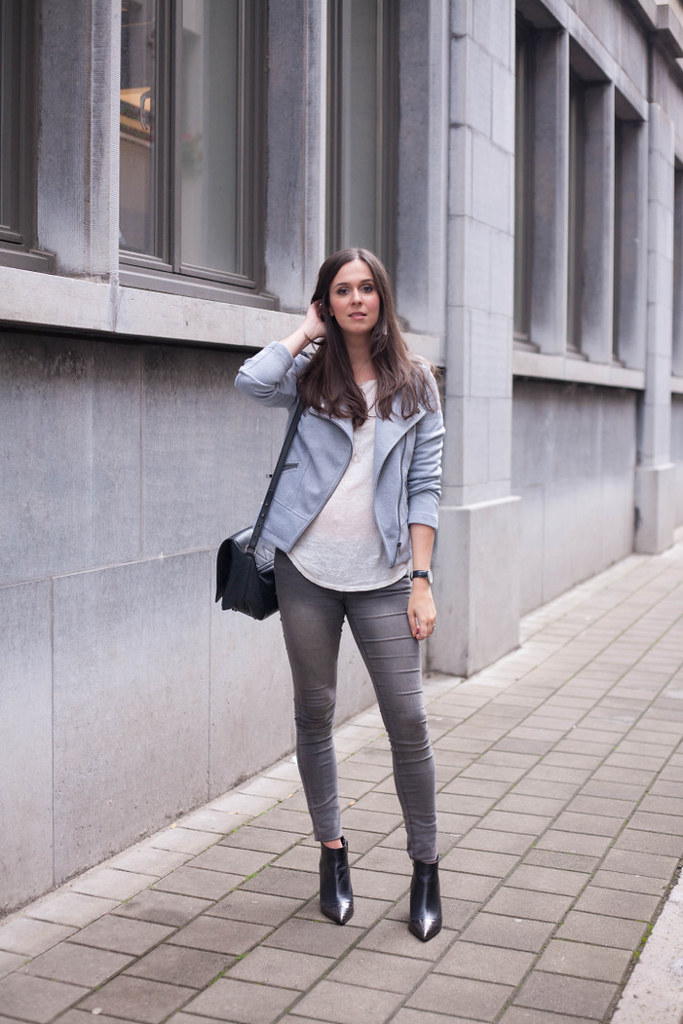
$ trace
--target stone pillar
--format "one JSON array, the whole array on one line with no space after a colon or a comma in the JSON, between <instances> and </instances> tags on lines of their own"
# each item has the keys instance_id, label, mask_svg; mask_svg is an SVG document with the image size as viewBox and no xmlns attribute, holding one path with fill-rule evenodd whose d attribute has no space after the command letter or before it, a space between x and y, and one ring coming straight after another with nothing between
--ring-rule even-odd
<instances>
[{"instance_id":1,"label":"stone pillar","mask_svg":"<svg viewBox=\"0 0 683 1024\"><path fill-rule=\"evenodd\" d=\"M648 294L647 315L646 385L641 408L639 446L635 485L636 524L635 550L645 553L658 553L672 545L675 520L675 469L670 456L671 434L671 390L673 310L674 144L673 123L658 102L651 102L649 110Z\"/></svg>"},{"instance_id":2,"label":"stone pillar","mask_svg":"<svg viewBox=\"0 0 683 1024\"><path fill-rule=\"evenodd\" d=\"M583 269L581 346L583 354L593 361L607 363L612 361L613 335L614 220L614 180L615 96L613 83L590 85L585 91L586 136L585 145L585 176L591 187L585 188L583 218L583 244L582 261Z\"/></svg>"},{"instance_id":3,"label":"stone pillar","mask_svg":"<svg viewBox=\"0 0 683 1024\"><path fill-rule=\"evenodd\" d=\"M105 279L118 279L119 239L119 116L121 7L106 0L74 0L66 5L59 0L44 0L40 6L41 26L38 177L37 221L39 248L55 253L57 273Z\"/></svg>"},{"instance_id":4,"label":"stone pillar","mask_svg":"<svg viewBox=\"0 0 683 1024\"><path fill-rule=\"evenodd\" d=\"M467 676L517 645L519 620L519 499L510 496L512 383L514 166L514 71L515 29L513 0L492 0L488 4L469 3L452 6L449 205L445 411L447 432L444 456L443 493L435 581L439 625L429 649L430 667Z\"/></svg>"}]
</instances>

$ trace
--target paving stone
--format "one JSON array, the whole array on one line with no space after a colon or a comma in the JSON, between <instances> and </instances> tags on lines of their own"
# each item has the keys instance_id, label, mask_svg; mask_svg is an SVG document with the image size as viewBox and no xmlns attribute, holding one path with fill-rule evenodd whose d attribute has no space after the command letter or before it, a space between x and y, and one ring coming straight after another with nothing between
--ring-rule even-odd
<instances>
[{"instance_id":1,"label":"paving stone","mask_svg":"<svg viewBox=\"0 0 683 1024\"><path fill-rule=\"evenodd\" d=\"M104 1012L111 1016L128 1018L148 1024L159 1024L167 1018L169 1014L180 1007L195 994L193 989L174 984L170 985L151 980L127 976L123 976L114 979L106 984L82 1003L83 1009L90 1010L91 1014Z\"/></svg>"},{"instance_id":2,"label":"paving stone","mask_svg":"<svg viewBox=\"0 0 683 1024\"><path fill-rule=\"evenodd\" d=\"M250 815L246 814L227 813L211 809L210 807L204 807L183 818L183 827L187 829L226 835L250 819Z\"/></svg>"},{"instance_id":3,"label":"paving stone","mask_svg":"<svg viewBox=\"0 0 683 1024\"><path fill-rule=\"evenodd\" d=\"M183 866L162 879L155 886L155 890L170 892L212 900L220 899L243 881L243 877L239 875L201 869L187 866Z\"/></svg>"},{"instance_id":4,"label":"paving stone","mask_svg":"<svg viewBox=\"0 0 683 1024\"><path fill-rule=\"evenodd\" d=\"M484 828L474 828L456 844L459 848L523 855L536 841L536 836L514 833L505 833Z\"/></svg>"},{"instance_id":5,"label":"paving stone","mask_svg":"<svg viewBox=\"0 0 683 1024\"><path fill-rule=\"evenodd\" d=\"M121 901L128 898L157 881L157 876L101 867L88 872L69 883L72 890L86 894Z\"/></svg>"},{"instance_id":6,"label":"paving stone","mask_svg":"<svg viewBox=\"0 0 683 1024\"><path fill-rule=\"evenodd\" d=\"M270 1024L280 1016L299 995L293 990L221 978L184 1007L186 1014L183 1018L187 1024L191 1021L205 1021L206 1017L215 1018L221 1021L233 1021L242 1024ZM183 1024L178 1017L177 1024Z\"/></svg>"},{"instance_id":7,"label":"paving stone","mask_svg":"<svg viewBox=\"0 0 683 1024\"><path fill-rule=\"evenodd\" d=\"M212 871L227 872L245 877L259 870L273 858L272 854L265 852L245 850L221 845L216 845L205 851L189 862L188 867L208 869Z\"/></svg>"},{"instance_id":8,"label":"paving stone","mask_svg":"<svg viewBox=\"0 0 683 1024\"><path fill-rule=\"evenodd\" d=\"M631 951L627 950L607 948L583 942L567 941L560 939L553 939L543 952L538 964L538 970L609 982L620 982L631 959Z\"/></svg>"},{"instance_id":9,"label":"paving stone","mask_svg":"<svg viewBox=\"0 0 683 1024\"><path fill-rule=\"evenodd\" d=\"M312 826L309 815L305 812L288 810L278 806L251 822L252 828L264 828L270 831L282 831L292 833L295 840L312 833Z\"/></svg>"},{"instance_id":10,"label":"paving stone","mask_svg":"<svg viewBox=\"0 0 683 1024\"><path fill-rule=\"evenodd\" d=\"M73 938L74 943L140 956L172 934L173 928L153 923L139 921L112 915L107 915L78 932Z\"/></svg>"},{"instance_id":11,"label":"paving stone","mask_svg":"<svg viewBox=\"0 0 683 1024\"><path fill-rule=\"evenodd\" d=\"M319 846L308 846L304 844L297 844L275 861L275 866L282 868L312 872L317 872L319 868L320 853ZM354 863L354 855L349 847L348 855L350 863Z\"/></svg>"},{"instance_id":12,"label":"paving stone","mask_svg":"<svg viewBox=\"0 0 683 1024\"><path fill-rule=\"evenodd\" d=\"M255 893L238 888L210 909L209 915L214 916L259 924L276 926L294 914L302 905L300 900L263 893Z\"/></svg>"},{"instance_id":13,"label":"paving stone","mask_svg":"<svg viewBox=\"0 0 683 1024\"><path fill-rule=\"evenodd\" d=\"M132 872L136 872L157 877L162 877L179 867L189 858L190 854L156 848L148 843L130 849L109 860L108 865L116 869Z\"/></svg>"},{"instance_id":14,"label":"paving stone","mask_svg":"<svg viewBox=\"0 0 683 1024\"><path fill-rule=\"evenodd\" d=\"M440 876L441 895L449 898L481 903L485 902L493 891L502 883L499 877L488 876L449 871L444 871Z\"/></svg>"},{"instance_id":15,"label":"paving stone","mask_svg":"<svg viewBox=\"0 0 683 1024\"><path fill-rule=\"evenodd\" d=\"M610 871L601 870L595 873L592 880L592 884L600 888L620 890L654 895L660 897L665 893L666 885L663 880L650 877Z\"/></svg>"},{"instance_id":16,"label":"paving stone","mask_svg":"<svg viewBox=\"0 0 683 1024\"><path fill-rule=\"evenodd\" d=\"M579 834L584 833L590 835L604 836L612 838L616 836L623 824L623 820L615 817L602 816L564 811L553 823L553 828L562 831Z\"/></svg>"},{"instance_id":17,"label":"paving stone","mask_svg":"<svg viewBox=\"0 0 683 1024\"><path fill-rule=\"evenodd\" d=\"M561 924L557 934L558 938L607 946L617 949L635 950L641 940L647 925L642 921L637 921L616 917L611 917L572 910ZM614 908L618 910L618 903Z\"/></svg>"},{"instance_id":18,"label":"paving stone","mask_svg":"<svg viewBox=\"0 0 683 1024\"><path fill-rule=\"evenodd\" d=\"M494 1021L502 1008L514 991L512 987L464 978L457 978L444 975L433 974L422 983L408 1001L408 1006L430 1011L437 1014L445 1007L456 1007L460 1015L482 1021Z\"/></svg>"},{"instance_id":19,"label":"paving stone","mask_svg":"<svg viewBox=\"0 0 683 1024\"><path fill-rule=\"evenodd\" d=\"M164 943L139 960L126 971L127 975L176 984L194 989L203 989L235 962L235 958L229 955Z\"/></svg>"},{"instance_id":20,"label":"paving stone","mask_svg":"<svg viewBox=\"0 0 683 1024\"><path fill-rule=\"evenodd\" d=\"M34 919L30 917L16 915L0 925L0 950L27 956L36 956L73 934L76 928Z\"/></svg>"},{"instance_id":21,"label":"paving stone","mask_svg":"<svg viewBox=\"0 0 683 1024\"><path fill-rule=\"evenodd\" d=\"M60 1016L54 1024L92 1024L92 1012L75 1008ZM115 1018L108 1015L97 1015L97 1024L139 1024L138 1021L125 1020L119 1017ZM0 1018L0 1024L5 1024L5 1018Z\"/></svg>"},{"instance_id":22,"label":"paving stone","mask_svg":"<svg viewBox=\"0 0 683 1024\"><path fill-rule=\"evenodd\" d=\"M284 949L270 948L261 946L253 950L231 968L227 977L235 979L303 991L310 987L336 963L333 958L308 954L304 957L300 953Z\"/></svg>"},{"instance_id":23,"label":"paving stone","mask_svg":"<svg viewBox=\"0 0 683 1024\"><path fill-rule=\"evenodd\" d=\"M216 843L219 837L213 832L197 830L188 828L173 826L150 839L150 844L156 848L190 854L196 854Z\"/></svg>"},{"instance_id":24,"label":"paving stone","mask_svg":"<svg viewBox=\"0 0 683 1024\"><path fill-rule=\"evenodd\" d=\"M365 897L392 900L399 899L410 885L410 875L389 874L379 871L368 871L354 868L352 884L355 897Z\"/></svg>"},{"instance_id":25,"label":"paving stone","mask_svg":"<svg viewBox=\"0 0 683 1024\"><path fill-rule=\"evenodd\" d=\"M352 924L348 924L342 928L326 919L314 921L295 918L286 922L267 937L264 944L270 947L334 958L340 956L357 941L362 932Z\"/></svg>"},{"instance_id":26,"label":"paving stone","mask_svg":"<svg viewBox=\"0 0 683 1024\"><path fill-rule=\"evenodd\" d=\"M447 871L453 870L465 873L471 873L502 877L506 876L518 863L518 859L515 855L474 850L470 850L458 845L440 862L440 870Z\"/></svg>"},{"instance_id":27,"label":"paving stone","mask_svg":"<svg viewBox=\"0 0 683 1024\"><path fill-rule=\"evenodd\" d=\"M551 829L538 840L535 849L540 849L582 854L593 857L602 857L609 847L611 842L610 837L582 834Z\"/></svg>"},{"instance_id":28,"label":"paving stone","mask_svg":"<svg viewBox=\"0 0 683 1024\"><path fill-rule=\"evenodd\" d=\"M319 878L317 874L274 867L267 867L252 878L248 880L240 887L243 891L260 892L284 896L297 899L308 899L318 891L319 885Z\"/></svg>"},{"instance_id":29,"label":"paving stone","mask_svg":"<svg viewBox=\"0 0 683 1024\"><path fill-rule=\"evenodd\" d=\"M120 916L177 927L185 924L204 911L212 906L212 901L177 894L148 889L139 894L116 909L115 913Z\"/></svg>"},{"instance_id":30,"label":"paving stone","mask_svg":"<svg viewBox=\"0 0 683 1024\"><path fill-rule=\"evenodd\" d=\"M574 897L570 895L566 895L532 891L504 886L493 895L486 908L488 912L514 917L528 918L543 921L553 922L561 920L572 904Z\"/></svg>"},{"instance_id":31,"label":"paving stone","mask_svg":"<svg viewBox=\"0 0 683 1024\"><path fill-rule=\"evenodd\" d=\"M346 984L377 988L391 992L407 994L416 986L430 968L427 961L377 952L365 949L353 949L328 976L330 980Z\"/></svg>"},{"instance_id":32,"label":"paving stone","mask_svg":"<svg viewBox=\"0 0 683 1024\"><path fill-rule=\"evenodd\" d=\"M450 974L462 978L466 978L514 986L519 984L535 960L535 953L509 949L493 946L485 946L458 940L450 949L436 967L436 972Z\"/></svg>"},{"instance_id":33,"label":"paving stone","mask_svg":"<svg viewBox=\"0 0 683 1024\"><path fill-rule=\"evenodd\" d=\"M21 967L27 962L27 957L24 955L0 951L0 978L1 978Z\"/></svg>"},{"instance_id":34,"label":"paving stone","mask_svg":"<svg viewBox=\"0 0 683 1024\"><path fill-rule=\"evenodd\" d=\"M402 995L348 984L340 984L330 981L322 981L296 1005L296 1011L302 1017L334 1024L381 1024L389 1018L402 999Z\"/></svg>"},{"instance_id":35,"label":"paving stone","mask_svg":"<svg viewBox=\"0 0 683 1024\"><path fill-rule=\"evenodd\" d=\"M590 884L576 903L576 909L592 913L610 915L639 920L649 920L655 912L660 901L657 897L635 892L622 891L616 901L613 890L598 887Z\"/></svg>"},{"instance_id":36,"label":"paving stone","mask_svg":"<svg viewBox=\"0 0 683 1024\"><path fill-rule=\"evenodd\" d=\"M584 886L589 878L589 874L575 871L551 869L522 863L506 880L506 885L525 889L570 895L576 895Z\"/></svg>"},{"instance_id":37,"label":"paving stone","mask_svg":"<svg viewBox=\"0 0 683 1024\"><path fill-rule=\"evenodd\" d=\"M472 921L462 933L461 937L464 941L531 952L539 952L544 946L555 927L551 922L510 917L482 912Z\"/></svg>"},{"instance_id":38,"label":"paving stone","mask_svg":"<svg viewBox=\"0 0 683 1024\"><path fill-rule=\"evenodd\" d=\"M121 971L132 962L132 956L68 942L63 942L52 948L32 961L21 972L44 978L73 984L89 988L94 988Z\"/></svg>"},{"instance_id":39,"label":"paving stone","mask_svg":"<svg viewBox=\"0 0 683 1024\"><path fill-rule=\"evenodd\" d=\"M514 1000L517 1005L563 1013L570 1005L577 1016L583 1016L597 1020L602 1020L618 989L616 985L603 982L569 977L564 975L546 973L539 971L533 971Z\"/></svg>"},{"instance_id":40,"label":"paving stone","mask_svg":"<svg viewBox=\"0 0 683 1024\"><path fill-rule=\"evenodd\" d=\"M24 909L23 914L29 917L58 924L69 925L75 928L83 927L102 916L118 905L118 901L92 896L70 891L61 891L46 897Z\"/></svg>"},{"instance_id":41,"label":"paving stone","mask_svg":"<svg viewBox=\"0 0 683 1024\"><path fill-rule=\"evenodd\" d=\"M593 873L599 865L600 861L598 857L589 857L581 854L557 852L535 848L529 851L524 861L525 865L530 865L555 869L559 869L563 871L582 872L588 874Z\"/></svg>"},{"instance_id":42,"label":"paving stone","mask_svg":"<svg viewBox=\"0 0 683 1024\"><path fill-rule=\"evenodd\" d=\"M674 876L678 863L678 858L613 848L607 855L602 863L606 870L621 871L631 874L639 874L669 880Z\"/></svg>"},{"instance_id":43,"label":"paving stone","mask_svg":"<svg viewBox=\"0 0 683 1024\"><path fill-rule=\"evenodd\" d=\"M538 815L556 816L566 805L567 801L561 798L542 797L534 795L527 796L513 791L498 802L497 807L498 811L537 816Z\"/></svg>"},{"instance_id":44,"label":"paving stone","mask_svg":"<svg viewBox=\"0 0 683 1024\"><path fill-rule=\"evenodd\" d=\"M552 823L553 817L529 814L519 814L494 810L481 819L482 826L489 829L507 832L540 835Z\"/></svg>"},{"instance_id":45,"label":"paving stone","mask_svg":"<svg viewBox=\"0 0 683 1024\"><path fill-rule=\"evenodd\" d=\"M501 1024L601 1024L597 1017L589 1019L584 1017L568 1016L561 1014L512 1006L508 1008L501 1018Z\"/></svg>"},{"instance_id":46,"label":"paving stone","mask_svg":"<svg viewBox=\"0 0 683 1024\"><path fill-rule=\"evenodd\" d=\"M38 1024L46 1024L58 1014L66 1010L88 993L88 989L56 981L48 980L20 973L13 973L0 981L0 1006L5 1014Z\"/></svg>"},{"instance_id":47,"label":"paving stone","mask_svg":"<svg viewBox=\"0 0 683 1024\"><path fill-rule=\"evenodd\" d=\"M233 791L209 802L211 809L229 813L245 814L251 816L257 816L272 807L277 801L272 797Z\"/></svg>"},{"instance_id":48,"label":"paving stone","mask_svg":"<svg viewBox=\"0 0 683 1024\"><path fill-rule=\"evenodd\" d=\"M443 792L437 794L437 813L445 812L472 815L476 816L485 814L495 803L495 798L471 796L458 793L447 793Z\"/></svg>"},{"instance_id":49,"label":"paving stone","mask_svg":"<svg viewBox=\"0 0 683 1024\"><path fill-rule=\"evenodd\" d=\"M257 828L247 825L229 835L220 841L219 845L251 850L281 854L291 847L296 840L290 832L286 832L263 828Z\"/></svg>"},{"instance_id":50,"label":"paving stone","mask_svg":"<svg viewBox=\"0 0 683 1024\"><path fill-rule=\"evenodd\" d=\"M241 955L268 935L271 927L247 922L236 922L208 916L202 916L181 929L168 939L169 943L226 954Z\"/></svg>"},{"instance_id":51,"label":"paving stone","mask_svg":"<svg viewBox=\"0 0 683 1024\"><path fill-rule=\"evenodd\" d=\"M627 828L619 836L613 846L617 849L622 849L673 857L679 857L681 849L681 842L678 836L666 836L659 833L650 833Z\"/></svg>"}]
</instances>

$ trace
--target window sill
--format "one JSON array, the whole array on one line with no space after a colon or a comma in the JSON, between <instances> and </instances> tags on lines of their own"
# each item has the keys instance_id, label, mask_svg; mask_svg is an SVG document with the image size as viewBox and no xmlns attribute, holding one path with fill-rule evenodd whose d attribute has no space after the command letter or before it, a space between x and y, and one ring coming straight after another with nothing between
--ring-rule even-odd
<instances>
[{"instance_id":1,"label":"window sill","mask_svg":"<svg viewBox=\"0 0 683 1024\"><path fill-rule=\"evenodd\" d=\"M0 244L0 265L17 269L51 273L54 269L54 259L52 255L38 250L27 250L12 246L7 246Z\"/></svg>"},{"instance_id":2,"label":"window sill","mask_svg":"<svg viewBox=\"0 0 683 1024\"><path fill-rule=\"evenodd\" d=\"M683 395L683 376L672 375L671 380L671 393L678 395Z\"/></svg>"},{"instance_id":3,"label":"window sill","mask_svg":"<svg viewBox=\"0 0 683 1024\"><path fill-rule=\"evenodd\" d=\"M119 283L124 287L184 296L239 305L252 306L265 309L276 309L278 300L271 295L208 280L171 273L165 274L139 267L128 265L121 265L119 273Z\"/></svg>"},{"instance_id":4,"label":"window sill","mask_svg":"<svg viewBox=\"0 0 683 1024\"><path fill-rule=\"evenodd\" d=\"M626 368L616 363L604 364L595 363L570 355L553 355L523 351L515 349L512 356L513 375L519 377L527 377L593 385L599 386L643 390L645 385L645 371Z\"/></svg>"}]
</instances>

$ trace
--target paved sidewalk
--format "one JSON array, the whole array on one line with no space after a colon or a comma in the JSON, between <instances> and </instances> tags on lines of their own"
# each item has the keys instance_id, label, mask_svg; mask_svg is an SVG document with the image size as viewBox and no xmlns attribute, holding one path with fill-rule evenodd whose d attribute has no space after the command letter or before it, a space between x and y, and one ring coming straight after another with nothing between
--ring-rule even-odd
<instances>
[{"instance_id":1,"label":"paved sidewalk","mask_svg":"<svg viewBox=\"0 0 683 1024\"><path fill-rule=\"evenodd\" d=\"M271 1024L383 1024L593 1024L612 1020L625 981L676 876L683 844L683 543L658 557L633 556L524 619L522 647L468 681L442 676L425 682L438 772L445 929L424 946L406 928L410 868L391 773L390 752L375 708L337 730L341 794L345 802L344 827L354 863L355 917L343 929L321 918L317 903L317 853L295 765L284 762L0 923L0 1024L22 1021L68 1024L140 1022ZM649 1024L680 1024L681 1002L649 1017ZM683 935L677 933L672 958L683 956Z\"/></svg>"}]
</instances>

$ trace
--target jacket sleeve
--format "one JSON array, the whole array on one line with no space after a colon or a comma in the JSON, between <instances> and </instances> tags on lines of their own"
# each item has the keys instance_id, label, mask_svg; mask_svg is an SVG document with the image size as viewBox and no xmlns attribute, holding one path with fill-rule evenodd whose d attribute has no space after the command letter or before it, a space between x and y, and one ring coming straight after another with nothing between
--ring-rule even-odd
<instances>
[{"instance_id":1,"label":"jacket sleeve","mask_svg":"<svg viewBox=\"0 0 683 1024\"><path fill-rule=\"evenodd\" d=\"M407 476L408 506L408 522L424 524L436 529L438 525L438 512L441 487L443 437L445 432L439 396L436 382L429 372L428 381L434 403L434 411L427 410L424 416L417 423L414 449Z\"/></svg>"},{"instance_id":2,"label":"jacket sleeve","mask_svg":"<svg viewBox=\"0 0 683 1024\"><path fill-rule=\"evenodd\" d=\"M276 340L250 358L240 367L235 382L236 389L268 406L291 408L297 402L296 378L306 357L298 356L295 360L284 345Z\"/></svg>"}]
</instances>

